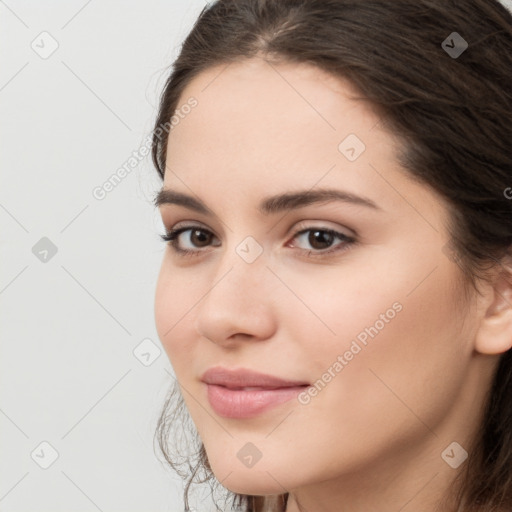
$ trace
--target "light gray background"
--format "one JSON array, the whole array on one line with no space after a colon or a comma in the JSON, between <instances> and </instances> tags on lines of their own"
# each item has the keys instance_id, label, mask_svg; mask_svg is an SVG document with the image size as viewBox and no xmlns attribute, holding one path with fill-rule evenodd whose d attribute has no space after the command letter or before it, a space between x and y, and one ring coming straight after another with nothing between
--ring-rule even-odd
<instances>
[{"instance_id":1,"label":"light gray background","mask_svg":"<svg viewBox=\"0 0 512 512\"><path fill-rule=\"evenodd\" d=\"M154 323L154 292L164 247L158 236L163 227L151 200L160 183L148 156L103 200L93 198L92 190L101 185L143 145L152 127L158 97L177 49L206 2L202 0L103 1L91 0L32 2L0 0L0 145L2 184L0 191L1 252L0 287L1 357L0 433L2 441L0 464L0 512L121 512L182 510L182 482L158 462L153 451L153 432L165 395L172 381L172 370L158 339ZM32 252L35 245L45 236L57 247L57 253L43 262ZM54 44L43 32L47 31L59 46L51 56L43 59L31 46L44 53ZM46 470L40 466L51 462L51 448L40 443L47 442L58 452L58 457Z\"/></svg>"},{"instance_id":2,"label":"light gray background","mask_svg":"<svg viewBox=\"0 0 512 512\"><path fill-rule=\"evenodd\" d=\"M2 175L0 193L0 325L2 342L0 360L0 512L92 512L171 511L182 510L182 481L158 462L153 451L153 436L156 420L171 380L171 367L158 339L154 323L154 290L164 248L157 235L164 230L151 200L160 183L148 156L102 201L93 198L92 190L106 181L143 144L152 127L158 97L178 47L205 4L204 0L186 1L65 1L28 2L9 0L0 2L0 152ZM42 469L30 456L43 440L51 444L60 456L48 469ZM162 354L147 367L132 352L146 337ZM59 251L44 264L31 251L40 238L48 237ZM49 42L37 37L45 30L58 42L59 48L44 60L31 47L32 42L49 49ZM51 452L43 446L34 453L36 460L44 462Z\"/></svg>"}]
</instances>

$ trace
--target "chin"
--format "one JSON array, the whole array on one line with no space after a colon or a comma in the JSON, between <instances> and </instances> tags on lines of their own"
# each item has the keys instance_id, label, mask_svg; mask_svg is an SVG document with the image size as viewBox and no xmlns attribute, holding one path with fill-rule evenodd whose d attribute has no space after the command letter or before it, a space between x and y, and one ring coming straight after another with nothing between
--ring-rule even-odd
<instances>
[{"instance_id":1,"label":"chin","mask_svg":"<svg viewBox=\"0 0 512 512\"><path fill-rule=\"evenodd\" d=\"M222 482L223 486L233 493L260 496L282 494L286 492L280 484L268 474L260 472L257 475L248 470L246 475L232 473L231 475Z\"/></svg>"},{"instance_id":2,"label":"chin","mask_svg":"<svg viewBox=\"0 0 512 512\"><path fill-rule=\"evenodd\" d=\"M285 492L287 475L280 475L281 471L277 471L275 467L270 467L262 460L252 467L245 467L237 457L231 458L226 457L226 452L217 456L209 456L209 460L210 466L215 477L221 484L225 488L234 493L261 496L275 494L281 494Z\"/></svg>"}]
</instances>

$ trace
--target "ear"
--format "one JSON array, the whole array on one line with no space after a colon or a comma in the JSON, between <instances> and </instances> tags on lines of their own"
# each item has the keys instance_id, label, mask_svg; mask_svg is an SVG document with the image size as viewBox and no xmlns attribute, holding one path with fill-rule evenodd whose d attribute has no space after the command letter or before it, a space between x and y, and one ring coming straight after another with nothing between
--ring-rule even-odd
<instances>
[{"instance_id":1,"label":"ear","mask_svg":"<svg viewBox=\"0 0 512 512\"><path fill-rule=\"evenodd\" d=\"M512 273L509 266L501 266L501 271L494 281L490 295L492 301L480 323L475 340L475 349L480 353L493 355L505 352L512 348Z\"/></svg>"}]
</instances>

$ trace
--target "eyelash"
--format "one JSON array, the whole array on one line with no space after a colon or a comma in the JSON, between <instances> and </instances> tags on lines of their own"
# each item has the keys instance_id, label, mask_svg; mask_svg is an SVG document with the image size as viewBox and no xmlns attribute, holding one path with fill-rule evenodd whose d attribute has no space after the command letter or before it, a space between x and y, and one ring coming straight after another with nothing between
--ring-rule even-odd
<instances>
[{"instance_id":1,"label":"eyelash","mask_svg":"<svg viewBox=\"0 0 512 512\"><path fill-rule=\"evenodd\" d=\"M324 257L329 254L334 253L341 253L347 250L356 243L355 239L344 234L327 228L311 227L298 231L294 234L293 239L305 233L312 231L317 231L329 234L344 241L345 243L332 249L322 250L316 250L312 251L304 249L298 249L303 253L307 253L306 256L315 258ZM199 256L204 250L198 250L182 249L178 247L178 238L181 233L188 231L199 231L213 235L210 231L199 226L195 225L191 225L169 230L164 235L160 234L161 239L169 245L178 256L185 257Z\"/></svg>"}]
</instances>

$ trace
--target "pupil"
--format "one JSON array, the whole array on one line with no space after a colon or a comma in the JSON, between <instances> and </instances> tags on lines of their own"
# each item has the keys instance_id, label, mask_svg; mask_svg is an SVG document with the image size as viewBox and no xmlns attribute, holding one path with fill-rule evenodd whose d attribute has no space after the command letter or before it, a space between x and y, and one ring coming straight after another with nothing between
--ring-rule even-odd
<instances>
[{"instance_id":1,"label":"pupil","mask_svg":"<svg viewBox=\"0 0 512 512\"><path fill-rule=\"evenodd\" d=\"M208 235L207 235L202 231L198 230L194 230L192 233L192 237L194 240L194 236L195 237L199 239L199 242L197 243L193 240L194 245L201 245L201 242L205 242L207 243L208 241ZM201 237L203 240L201 241Z\"/></svg>"},{"instance_id":2,"label":"pupil","mask_svg":"<svg viewBox=\"0 0 512 512\"><path fill-rule=\"evenodd\" d=\"M318 249L322 249L327 247L315 247L315 246L319 240L321 246L323 242L323 245L329 246L332 242L333 235L324 231L312 231L309 237L308 242L314 247Z\"/></svg>"}]
</instances>

